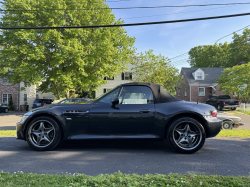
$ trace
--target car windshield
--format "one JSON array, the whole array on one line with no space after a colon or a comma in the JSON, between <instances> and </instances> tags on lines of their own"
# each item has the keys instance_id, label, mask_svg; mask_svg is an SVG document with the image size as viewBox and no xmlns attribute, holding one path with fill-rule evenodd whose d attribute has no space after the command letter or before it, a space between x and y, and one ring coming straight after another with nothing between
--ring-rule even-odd
<instances>
[{"instance_id":1,"label":"car windshield","mask_svg":"<svg viewBox=\"0 0 250 187\"><path fill-rule=\"evenodd\" d=\"M96 98L90 101L90 103L93 103L105 95L109 94L111 92L117 88L119 86L116 86L116 87L110 90L109 90L105 93L104 93Z\"/></svg>"},{"instance_id":2,"label":"car windshield","mask_svg":"<svg viewBox=\"0 0 250 187\"><path fill-rule=\"evenodd\" d=\"M224 96L219 96L219 99L231 99L229 95L222 95Z\"/></svg>"},{"instance_id":3,"label":"car windshield","mask_svg":"<svg viewBox=\"0 0 250 187\"><path fill-rule=\"evenodd\" d=\"M35 98L34 103L42 103L44 101L41 99L36 99Z\"/></svg>"}]
</instances>

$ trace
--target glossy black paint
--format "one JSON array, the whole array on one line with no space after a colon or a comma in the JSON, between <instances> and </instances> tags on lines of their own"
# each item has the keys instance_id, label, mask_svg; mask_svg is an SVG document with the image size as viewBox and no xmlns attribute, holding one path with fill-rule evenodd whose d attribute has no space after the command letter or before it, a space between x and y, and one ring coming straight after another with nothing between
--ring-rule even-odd
<instances>
[{"instance_id":1,"label":"glossy black paint","mask_svg":"<svg viewBox=\"0 0 250 187\"><path fill-rule=\"evenodd\" d=\"M212 106L199 103L187 102L176 100L164 103L158 102L150 104L117 104L115 108L111 103L99 103L101 98L93 103L87 104L50 105L48 106L37 108L26 114L28 116L26 120L17 123L17 139L25 139L24 135L28 124L34 119L39 116L49 116L59 123L62 129L64 139L78 139L101 138L155 138L164 139L166 130L171 122L173 120L182 116L188 116L197 119L204 127L206 131L207 137L212 137L217 135L221 128L221 120L215 117L211 117L211 111L216 109ZM130 84L121 85L120 87L129 86L134 86ZM151 88L150 85L140 84L143 86L147 86ZM158 98L162 95L158 94ZM154 90L155 93L158 90Z\"/></svg>"}]
</instances>

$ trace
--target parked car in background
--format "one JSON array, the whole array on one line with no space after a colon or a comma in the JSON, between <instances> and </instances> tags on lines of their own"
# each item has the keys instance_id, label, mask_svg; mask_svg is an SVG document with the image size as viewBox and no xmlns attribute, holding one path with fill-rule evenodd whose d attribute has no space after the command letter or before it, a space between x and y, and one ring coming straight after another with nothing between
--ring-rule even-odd
<instances>
[{"instance_id":1,"label":"parked car in background","mask_svg":"<svg viewBox=\"0 0 250 187\"><path fill-rule=\"evenodd\" d=\"M24 115L20 122L17 123L17 138L28 141L29 146L36 150L45 151L51 150L58 146L61 140L92 139L154 139L167 140L174 149L182 153L194 153L202 148L207 138L216 136L220 132L222 121L217 118L217 110L212 106L200 103L182 101L173 96L169 93L160 85L151 83L128 83L117 86L113 89L99 98L88 104L83 104L75 103L66 105L62 104L52 105L41 107L35 110L30 111Z\"/></svg>"},{"instance_id":2,"label":"parked car in background","mask_svg":"<svg viewBox=\"0 0 250 187\"><path fill-rule=\"evenodd\" d=\"M8 113L9 112L9 108L6 106L0 103L0 112Z\"/></svg>"},{"instance_id":3,"label":"parked car in background","mask_svg":"<svg viewBox=\"0 0 250 187\"><path fill-rule=\"evenodd\" d=\"M57 104L61 104L76 103L87 102L88 104L91 100L92 99L84 98L71 98L69 99L64 99L58 102Z\"/></svg>"},{"instance_id":4,"label":"parked car in background","mask_svg":"<svg viewBox=\"0 0 250 187\"><path fill-rule=\"evenodd\" d=\"M211 105L215 107L219 110L223 110L225 108L233 110L236 110L237 107L239 107L239 100L230 99L232 98L228 95L212 95L214 96L209 96L209 99L207 99L206 104L207 104Z\"/></svg>"},{"instance_id":5,"label":"parked car in background","mask_svg":"<svg viewBox=\"0 0 250 187\"><path fill-rule=\"evenodd\" d=\"M222 124L222 129L228 129L239 128L237 127L241 126L245 124L240 122L241 120L241 118L237 116L232 116L228 115L218 114L217 117L218 118L222 120L223 121Z\"/></svg>"},{"instance_id":6,"label":"parked car in background","mask_svg":"<svg viewBox=\"0 0 250 187\"><path fill-rule=\"evenodd\" d=\"M46 98L48 99L42 98L44 99L35 99L33 103L32 108L33 109L43 106L47 105L52 104L52 103L54 100L55 99Z\"/></svg>"}]
</instances>

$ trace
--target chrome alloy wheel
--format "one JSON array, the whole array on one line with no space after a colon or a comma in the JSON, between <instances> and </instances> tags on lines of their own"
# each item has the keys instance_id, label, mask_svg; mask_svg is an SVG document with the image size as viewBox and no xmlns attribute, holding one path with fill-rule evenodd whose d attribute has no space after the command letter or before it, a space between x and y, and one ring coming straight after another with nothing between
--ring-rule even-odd
<instances>
[{"instance_id":1,"label":"chrome alloy wheel","mask_svg":"<svg viewBox=\"0 0 250 187\"><path fill-rule=\"evenodd\" d=\"M55 129L51 122L50 122L46 120L41 120L37 121L30 126L28 133L29 137L29 141L35 146L39 148L43 148L49 146L53 141L55 137Z\"/></svg>"},{"instance_id":2,"label":"chrome alloy wheel","mask_svg":"<svg viewBox=\"0 0 250 187\"><path fill-rule=\"evenodd\" d=\"M202 133L200 129L197 125L193 123L188 121L189 122L181 122L178 124L176 126L173 131L173 139L177 146L185 150L192 150L196 148L200 143L202 139Z\"/></svg>"}]
</instances>

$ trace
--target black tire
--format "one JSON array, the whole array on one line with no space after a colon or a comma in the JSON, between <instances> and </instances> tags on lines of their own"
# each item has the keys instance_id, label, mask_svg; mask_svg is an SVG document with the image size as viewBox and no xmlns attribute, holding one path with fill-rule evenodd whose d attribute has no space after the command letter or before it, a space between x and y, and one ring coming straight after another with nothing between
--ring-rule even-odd
<instances>
[{"instance_id":1,"label":"black tire","mask_svg":"<svg viewBox=\"0 0 250 187\"><path fill-rule=\"evenodd\" d=\"M231 110L236 110L236 108L231 108Z\"/></svg>"},{"instance_id":2,"label":"black tire","mask_svg":"<svg viewBox=\"0 0 250 187\"><path fill-rule=\"evenodd\" d=\"M223 107L222 106L218 104L217 107L218 110L221 111L223 110Z\"/></svg>"},{"instance_id":3,"label":"black tire","mask_svg":"<svg viewBox=\"0 0 250 187\"><path fill-rule=\"evenodd\" d=\"M230 121L230 120L227 120L223 121L222 125L222 129L233 129L233 122Z\"/></svg>"},{"instance_id":4,"label":"black tire","mask_svg":"<svg viewBox=\"0 0 250 187\"><path fill-rule=\"evenodd\" d=\"M203 146L205 142L206 137L206 133L204 127L196 120L192 118L187 117L183 117L179 119L177 119L171 123L169 129L167 133L167 139L171 146L177 151L181 153L188 154L194 153L201 149ZM187 125L188 123L190 128L190 133L185 133L184 131L182 135L181 135L179 131L177 134L177 130L178 131L186 129ZM179 140L184 140L181 142L187 142L188 146L188 147L183 143L182 144L177 142ZM189 145L188 140L191 139L192 146ZM194 136L193 135L194 131L198 135ZM194 137L191 137L190 139L190 134ZM179 128L183 128L184 129L179 129ZM192 135L191 132L193 133Z\"/></svg>"},{"instance_id":5,"label":"black tire","mask_svg":"<svg viewBox=\"0 0 250 187\"><path fill-rule=\"evenodd\" d=\"M32 148L38 151L48 151L54 149L61 142L62 136L62 132L60 127L55 120L49 117L45 116L41 116L41 117L36 118L28 124L25 134L27 142L31 148ZM41 126L44 126L43 130L40 130ZM40 124L43 123L43 125Z\"/></svg>"},{"instance_id":6,"label":"black tire","mask_svg":"<svg viewBox=\"0 0 250 187\"><path fill-rule=\"evenodd\" d=\"M5 108L4 113L8 113L9 111L10 110L6 109Z\"/></svg>"}]
</instances>

